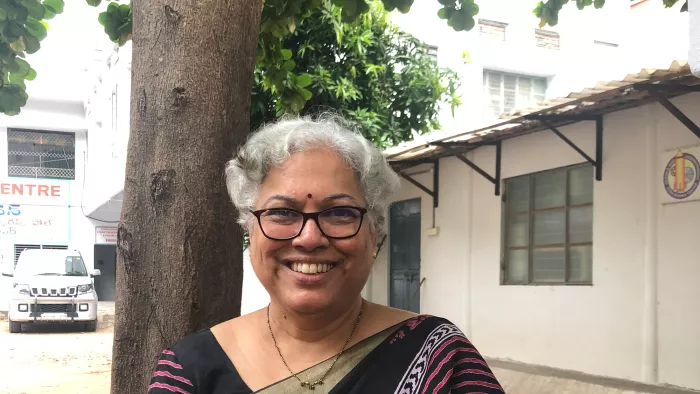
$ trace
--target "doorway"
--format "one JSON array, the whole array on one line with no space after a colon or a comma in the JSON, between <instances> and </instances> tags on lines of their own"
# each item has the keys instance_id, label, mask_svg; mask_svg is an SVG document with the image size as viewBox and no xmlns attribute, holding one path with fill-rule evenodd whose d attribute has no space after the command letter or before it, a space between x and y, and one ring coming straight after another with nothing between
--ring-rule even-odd
<instances>
[{"instance_id":1,"label":"doorway","mask_svg":"<svg viewBox=\"0 0 700 394\"><path fill-rule=\"evenodd\" d=\"M390 214L390 307L411 311L415 313L420 313L420 255L421 233L421 198L393 203L391 207Z\"/></svg>"},{"instance_id":2,"label":"doorway","mask_svg":"<svg viewBox=\"0 0 700 394\"><path fill-rule=\"evenodd\" d=\"M95 286L99 301L115 301L116 281L116 245L94 245L94 268L101 270L101 275L95 278Z\"/></svg>"}]
</instances>

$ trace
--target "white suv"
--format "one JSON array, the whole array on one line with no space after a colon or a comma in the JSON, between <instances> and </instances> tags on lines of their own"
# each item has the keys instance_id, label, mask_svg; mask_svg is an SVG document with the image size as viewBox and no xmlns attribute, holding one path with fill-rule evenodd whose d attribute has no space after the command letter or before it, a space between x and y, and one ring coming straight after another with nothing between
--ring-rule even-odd
<instances>
[{"instance_id":1,"label":"white suv","mask_svg":"<svg viewBox=\"0 0 700 394\"><path fill-rule=\"evenodd\" d=\"M94 287L94 276L100 275L99 270L94 270L90 276L79 251L45 250L26 250L21 253L14 271L8 316L11 333L20 333L22 325L51 323L68 324L82 324L86 331L95 331L97 324L97 309L98 299Z\"/></svg>"}]
</instances>

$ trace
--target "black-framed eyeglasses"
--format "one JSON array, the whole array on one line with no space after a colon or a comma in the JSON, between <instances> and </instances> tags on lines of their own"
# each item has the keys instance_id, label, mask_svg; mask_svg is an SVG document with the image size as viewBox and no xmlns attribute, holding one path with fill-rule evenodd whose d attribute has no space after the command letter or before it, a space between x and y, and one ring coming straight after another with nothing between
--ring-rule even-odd
<instances>
[{"instance_id":1,"label":"black-framed eyeglasses","mask_svg":"<svg viewBox=\"0 0 700 394\"><path fill-rule=\"evenodd\" d=\"M287 208L274 208L251 211L256 218L264 235L268 238L274 240L288 240L298 237L309 219L314 221L322 234L327 238L336 239L347 239L356 236L359 232L367 209L353 206L337 206L317 212L306 213Z\"/></svg>"}]
</instances>

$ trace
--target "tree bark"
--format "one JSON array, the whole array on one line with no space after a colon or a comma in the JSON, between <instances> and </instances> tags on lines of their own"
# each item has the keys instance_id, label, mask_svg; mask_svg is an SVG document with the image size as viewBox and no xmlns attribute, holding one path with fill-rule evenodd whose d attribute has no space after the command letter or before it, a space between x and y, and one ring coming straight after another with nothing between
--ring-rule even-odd
<instances>
[{"instance_id":1,"label":"tree bark","mask_svg":"<svg viewBox=\"0 0 700 394\"><path fill-rule=\"evenodd\" d=\"M118 234L116 314L111 392L115 394L144 394L161 351L186 335L239 315L242 283L242 235L224 185L224 165L249 132L250 102L262 0L132 0L134 25L132 74L131 125L122 213Z\"/></svg>"}]
</instances>

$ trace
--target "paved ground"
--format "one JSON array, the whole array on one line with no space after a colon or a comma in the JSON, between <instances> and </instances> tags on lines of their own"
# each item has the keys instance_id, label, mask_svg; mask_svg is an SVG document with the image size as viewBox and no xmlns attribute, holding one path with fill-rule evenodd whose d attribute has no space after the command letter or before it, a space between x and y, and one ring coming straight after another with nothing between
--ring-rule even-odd
<instances>
[{"instance_id":1,"label":"paved ground","mask_svg":"<svg viewBox=\"0 0 700 394\"><path fill-rule=\"evenodd\" d=\"M0 381L0 394L109 394L110 371L112 346L114 303L100 303L98 331L93 333L81 332L70 326L43 326L18 334L11 334L6 320L0 319L0 370L3 377Z\"/></svg>"},{"instance_id":2,"label":"paved ground","mask_svg":"<svg viewBox=\"0 0 700 394\"><path fill-rule=\"evenodd\" d=\"M93 333L82 332L70 327L42 326L21 334L10 334L7 322L0 317L0 370L3 377L0 381L0 394L108 394L109 390L113 329L114 303L100 303L98 331ZM635 389L607 387L596 382L585 382L552 374L539 375L531 371L509 367L493 362L493 369L508 394L674 394L680 391L668 391L662 388L645 391L635 391Z\"/></svg>"}]
</instances>

